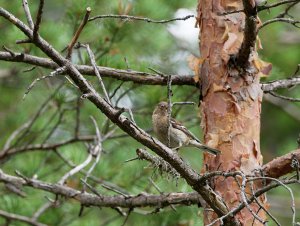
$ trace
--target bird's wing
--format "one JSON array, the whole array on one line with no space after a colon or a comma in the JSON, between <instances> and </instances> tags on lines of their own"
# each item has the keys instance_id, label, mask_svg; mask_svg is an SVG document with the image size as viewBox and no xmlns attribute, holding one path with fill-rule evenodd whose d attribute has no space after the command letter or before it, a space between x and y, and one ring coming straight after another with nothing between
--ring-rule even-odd
<instances>
[{"instance_id":1,"label":"bird's wing","mask_svg":"<svg viewBox=\"0 0 300 226\"><path fill-rule=\"evenodd\" d=\"M188 136L196 140L201 143L199 139L193 134L184 126L179 122L177 121L173 118L171 118L171 126L174 128L179 130L183 132Z\"/></svg>"}]
</instances>

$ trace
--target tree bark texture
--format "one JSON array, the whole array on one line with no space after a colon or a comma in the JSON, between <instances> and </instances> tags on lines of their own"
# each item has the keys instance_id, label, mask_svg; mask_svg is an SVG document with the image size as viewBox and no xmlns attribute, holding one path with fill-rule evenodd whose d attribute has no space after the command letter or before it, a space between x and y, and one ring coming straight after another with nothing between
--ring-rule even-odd
<instances>
[{"instance_id":1,"label":"tree bark texture","mask_svg":"<svg viewBox=\"0 0 300 226\"><path fill-rule=\"evenodd\" d=\"M212 147L221 150L222 154L216 157L208 154L204 155L203 171L213 171L218 170L227 171L241 171L246 174L253 174L253 170L260 168L263 159L260 150L260 125L261 103L263 94L259 84L260 71L255 66L255 57L257 55L254 49L249 58L249 65L247 70L241 70L237 67L229 67L234 56L238 53L244 38L245 17L244 13L236 13L223 16L219 14L228 11L237 10L243 8L242 0L199 0L198 5L198 25L200 29L200 36L199 34L201 59L199 61L199 79L201 82L201 94L203 98L201 105L202 113L202 120L201 124L204 134L204 139L207 144ZM211 186L222 196L226 203L228 209L232 209L242 202L241 197L241 190L236 180L232 178L218 178L211 182ZM247 208L245 208L235 216L242 225L252 225L253 221L253 216ZM204 211L205 225L217 218L217 215L211 211ZM251 209L263 219L265 219L265 215L259 208L258 204L250 204ZM267 208L265 196L260 196L259 201ZM246 189L246 195L252 194L249 185ZM262 225L256 219L254 225ZM257 189L260 185L256 184L253 189Z\"/></svg>"}]
</instances>

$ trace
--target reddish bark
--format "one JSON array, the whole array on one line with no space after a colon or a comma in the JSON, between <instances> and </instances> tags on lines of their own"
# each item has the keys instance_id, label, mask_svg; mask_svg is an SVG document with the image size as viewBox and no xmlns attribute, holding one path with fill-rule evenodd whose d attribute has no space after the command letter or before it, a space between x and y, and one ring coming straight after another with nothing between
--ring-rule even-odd
<instances>
[{"instance_id":1,"label":"reddish bark","mask_svg":"<svg viewBox=\"0 0 300 226\"><path fill-rule=\"evenodd\" d=\"M294 171L297 166L296 164L294 169L293 166L293 159L298 160L296 161L300 162L300 149L298 149L285 155L274 159L263 166L263 171L264 175L270 177L274 178L278 178Z\"/></svg>"},{"instance_id":2,"label":"reddish bark","mask_svg":"<svg viewBox=\"0 0 300 226\"><path fill-rule=\"evenodd\" d=\"M262 93L259 83L259 74L262 68L257 68L254 63L259 60L255 52L249 62L249 68L251 68L251 72L242 72L229 66L230 55L236 55L240 49L243 38L243 33L245 17L243 13L237 13L224 16L218 16L219 13L243 8L242 0L199 0L198 11L198 15L200 31L200 50L202 63L199 67L203 100L201 104L202 108L202 120L201 124L204 132L204 139L207 144L222 151L221 155L216 157L209 155L204 155L204 170L211 171L219 170L226 171L235 171L240 170L247 174L251 174L252 170L260 168L262 161L262 156L260 150L260 121ZM230 178L225 180L222 178L214 181L214 188L224 199L229 209L237 206L241 201L240 188L234 179ZM241 212L236 215L236 219L243 225L251 225L253 221L253 216L245 207ZM205 219L205 225L217 217L211 210L204 213ZM256 213L259 209L258 205L252 203L251 207ZM264 196L260 196L260 202L267 206ZM262 219L265 219L265 214L260 211L259 214ZM256 220L254 225L261 225Z\"/></svg>"}]
</instances>

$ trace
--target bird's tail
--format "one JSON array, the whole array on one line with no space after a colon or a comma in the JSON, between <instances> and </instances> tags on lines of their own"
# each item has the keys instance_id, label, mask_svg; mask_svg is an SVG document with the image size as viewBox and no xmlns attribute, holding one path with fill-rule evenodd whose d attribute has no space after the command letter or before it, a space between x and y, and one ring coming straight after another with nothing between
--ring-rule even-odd
<instances>
[{"instance_id":1,"label":"bird's tail","mask_svg":"<svg viewBox=\"0 0 300 226\"><path fill-rule=\"evenodd\" d=\"M210 154L217 155L221 153L219 150L213 148L207 147L209 146L204 145L201 143L195 140L191 140L193 141L190 141L190 145L194 146L200 149L210 153Z\"/></svg>"}]
</instances>

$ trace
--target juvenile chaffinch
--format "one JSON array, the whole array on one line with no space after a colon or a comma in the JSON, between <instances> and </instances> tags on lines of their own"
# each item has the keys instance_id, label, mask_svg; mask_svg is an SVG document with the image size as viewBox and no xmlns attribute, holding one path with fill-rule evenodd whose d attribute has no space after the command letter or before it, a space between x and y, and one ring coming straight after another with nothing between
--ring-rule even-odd
<instances>
[{"instance_id":1,"label":"juvenile chaffinch","mask_svg":"<svg viewBox=\"0 0 300 226\"><path fill-rule=\"evenodd\" d=\"M187 128L177 121L171 117L170 132L170 148L175 149L179 148L183 146L189 146L196 147L202 150L210 153L216 155L220 153L220 151L209 147L201 143L201 141L194 136ZM163 143L168 146L168 102L160 102L156 107L152 114L152 118L153 128L156 135L159 140Z\"/></svg>"}]
</instances>

